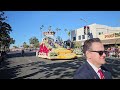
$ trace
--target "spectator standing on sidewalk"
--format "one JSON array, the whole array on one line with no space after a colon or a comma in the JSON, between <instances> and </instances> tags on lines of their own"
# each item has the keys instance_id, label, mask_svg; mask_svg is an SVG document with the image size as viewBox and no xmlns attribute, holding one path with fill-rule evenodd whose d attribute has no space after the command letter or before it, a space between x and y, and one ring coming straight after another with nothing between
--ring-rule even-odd
<instances>
[{"instance_id":1,"label":"spectator standing on sidewalk","mask_svg":"<svg viewBox=\"0 0 120 90\"><path fill-rule=\"evenodd\" d=\"M119 48L117 47L115 47L115 58L119 57Z\"/></svg>"},{"instance_id":2,"label":"spectator standing on sidewalk","mask_svg":"<svg viewBox=\"0 0 120 90\"><path fill-rule=\"evenodd\" d=\"M22 49L21 54L23 56L24 56L24 52L25 54L24 49Z\"/></svg>"}]
</instances>

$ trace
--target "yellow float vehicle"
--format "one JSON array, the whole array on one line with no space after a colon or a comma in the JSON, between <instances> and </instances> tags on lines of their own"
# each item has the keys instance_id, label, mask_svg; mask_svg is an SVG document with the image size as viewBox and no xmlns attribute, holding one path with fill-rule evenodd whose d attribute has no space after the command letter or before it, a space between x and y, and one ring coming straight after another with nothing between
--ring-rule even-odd
<instances>
[{"instance_id":1,"label":"yellow float vehicle","mask_svg":"<svg viewBox=\"0 0 120 90\"><path fill-rule=\"evenodd\" d=\"M47 42L50 40L47 40L48 38L44 38L46 39L46 41L43 41L40 45L40 50L39 48L38 55L36 56L43 58L54 60L57 59L71 59L76 58L76 54L71 51L73 50L69 50L65 48L64 48L61 46L53 42L52 42L54 47L50 46L51 45Z\"/></svg>"},{"instance_id":2,"label":"yellow float vehicle","mask_svg":"<svg viewBox=\"0 0 120 90\"><path fill-rule=\"evenodd\" d=\"M46 36L42 41L40 44L39 50L40 51L36 52L36 56L39 57L53 60L58 59L72 59L77 57L75 53L72 52L72 50L69 50L65 48L63 48L63 43L59 44L56 42L55 42L53 38L49 37L51 35L54 35L55 33L56 32L49 31L48 32L44 32L45 37ZM46 35L50 35L48 36Z\"/></svg>"}]
</instances>

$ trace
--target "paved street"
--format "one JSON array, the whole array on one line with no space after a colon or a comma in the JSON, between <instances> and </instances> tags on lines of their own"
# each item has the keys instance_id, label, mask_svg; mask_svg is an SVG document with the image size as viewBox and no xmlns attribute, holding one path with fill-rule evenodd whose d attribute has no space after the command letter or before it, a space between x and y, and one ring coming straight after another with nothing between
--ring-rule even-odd
<instances>
[{"instance_id":1,"label":"paved street","mask_svg":"<svg viewBox=\"0 0 120 90\"><path fill-rule=\"evenodd\" d=\"M8 59L1 63L0 68L0 79L72 79L73 77L73 75L76 69L84 62L84 58L82 58L71 60L55 60L53 61L39 58L35 56L35 52L26 52L24 57L21 56L20 52L16 53L9 53L8 58ZM108 68L111 69L112 74L114 79L120 79L120 60L118 59L110 58L112 59L106 59Z\"/></svg>"}]
</instances>

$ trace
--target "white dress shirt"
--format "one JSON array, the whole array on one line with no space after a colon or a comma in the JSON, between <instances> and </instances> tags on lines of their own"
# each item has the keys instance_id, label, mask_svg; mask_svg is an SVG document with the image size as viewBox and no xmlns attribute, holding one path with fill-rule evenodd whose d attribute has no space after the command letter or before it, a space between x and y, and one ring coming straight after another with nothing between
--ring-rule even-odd
<instances>
[{"instance_id":1,"label":"white dress shirt","mask_svg":"<svg viewBox=\"0 0 120 90\"><path fill-rule=\"evenodd\" d=\"M99 77L100 79L100 73L98 73L98 70L102 68L97 68L97 67L87 60L87 61L97 74Z\"/></svg>"}]
</instances>

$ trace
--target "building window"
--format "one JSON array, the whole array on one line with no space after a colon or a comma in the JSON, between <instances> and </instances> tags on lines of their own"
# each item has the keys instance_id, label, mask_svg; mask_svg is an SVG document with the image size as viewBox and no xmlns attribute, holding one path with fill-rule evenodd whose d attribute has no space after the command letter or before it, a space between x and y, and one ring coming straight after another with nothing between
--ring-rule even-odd
<instances>
[{"instance_id":1,"label":"building window","mask_svg":"<svg viewBox=\"0 0 120 90\"><path fill-rule=\"evenodd\" d=\"M77 40L76 39L76 37L73 37L73 41Z\"/></svg>"},{"instance_id":2,"label":"building window","mask_svg":"<svg viewBox=\"0 0 120 90\"><path fill-rule=\"evenodd\" d=\"M82 35L82 39L85 39L85 35Z\"/></svg>"},{"instance_id":3,"label":"building window","mask_svg":"<svg viewBox=\"0 0 120 90\"><path fill-rule=\"evenodd\" d=\"M97 33L100 35L101 35L101 32Z\"/></svg>"},{"instance_id":4,"label":"building window","mask_svg":"<svg viewBox=\"0 0 120 90\"><path fill-rule=\"evenodd\" d=\"M81 40L81 36L78 36L78 39Z\"/></svg>"},{"instance_id":5,"label":"building window","mask_svg":"<svg viewBox=\"0 0 120 90\"><path fill-rule=\"evenodd\" d=\"M99 32L98 35L104 34L103 33L103 32Z\"/></svg>"}]
</instances>

